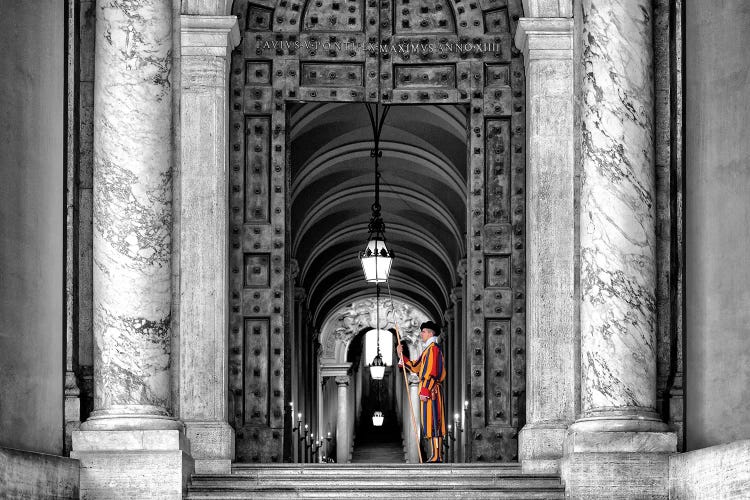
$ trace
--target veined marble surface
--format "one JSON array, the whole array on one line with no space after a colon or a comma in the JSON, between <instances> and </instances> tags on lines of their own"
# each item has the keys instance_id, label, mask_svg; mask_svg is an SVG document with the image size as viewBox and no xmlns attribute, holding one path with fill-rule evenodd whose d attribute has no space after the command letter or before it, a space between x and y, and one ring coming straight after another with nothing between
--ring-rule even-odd
<instances>
[{"instance_id":1,"label":"veined marble surface","mask_svg":"<svg viewBox=\"0 0 750 500\"><path fill-rule=\"evenodd\" d=\"M613 410L647 411L654 408L656 396L655 333L656 328L655 277L655 188L653 126L652 24L650 2L646 0L583 0L583 59L584 63L582 121L583 130L581 188L581 332L582 408L584 417Z\"/></svg>"},{"instance_id":2,"label":"veined marble surface","mask_svg":"<svg viewBox=\"0 0 750 500\"><path fill-rule=\"evenodd\" d=\"M106 414L151 413L164 414L169 406L170 316L171 203L172 199L171 154L172 111L171 106L171 2L166 0L97 1L95 97L93 258L94 264L94 341L95 411Z\"/></svg>"}]
</instances>

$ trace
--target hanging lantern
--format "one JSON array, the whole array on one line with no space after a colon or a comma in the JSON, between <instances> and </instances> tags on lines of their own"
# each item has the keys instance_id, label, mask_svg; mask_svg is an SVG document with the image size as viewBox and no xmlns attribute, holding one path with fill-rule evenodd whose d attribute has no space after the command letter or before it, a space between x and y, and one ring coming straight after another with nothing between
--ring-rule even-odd
<instances>
[{"instance_id":1,"label":"hanging lantern","mask_svg":"<svg viewBox=\"0 0 750 500\"><path fill-rule=\"evenodd\" d=\"M375 411L372 417L372 421L374 426L379 427L383 425L384 420L384 416L382 412L383 411Z\"/></svg>"},{"instance_id":2,"label":"hanging lantern","mask_svg":"<svg viewBox=\"0 0 750 500\"><path fill-rule=\"evenodd\" d=\"M378 345L377 354L369 368L371 375L374 380L382 380L384 377L385 369L385 365ZM379 332L377 332L378 336L379 338Z\"/></svg>"},{"instance_id":3,"label":"hanging lantern","mask_svg":"<svg viewBox=\"0 0 750 500\"><path fill-rule=\"evenodd\" d=\"M374 159L375 173L375 200L371 207L372 211L368 229L369 233L367 245L364 250L359 252L359 256L366 281L372 283L382 283L387 281L394 256L393 252L387 249L385 238L385 224L381 216L380 193L380 183L379 160L382 156L382 152L379 147L379 142L383 124L389 108L385 106L383 114L379 116L379 109L376 104L374 114L370 103L366 104L372 127L374 139L374 147L371 151L371 155Z\"/></svg>"},{"instance_id":4,"label":"hanging lantern","mask_svg":"<svg viewBox=\"0 0 750 500\"><path fill-rule=\"evenodd\" d=\"M390 271L393 259L393 253L388 250L383 236L377 234L369 239L365 249L359 255L366 281L373 283L382 283L387 281ZM384 225L381 218L380 223Z\"/></svg>"}]
</instances>

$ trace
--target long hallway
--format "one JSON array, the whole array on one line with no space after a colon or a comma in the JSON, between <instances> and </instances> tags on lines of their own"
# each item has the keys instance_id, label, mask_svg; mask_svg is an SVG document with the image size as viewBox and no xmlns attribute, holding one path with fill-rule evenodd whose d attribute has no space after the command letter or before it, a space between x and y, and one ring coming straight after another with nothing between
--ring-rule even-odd
<instances>
[{"instance_id":1,"label":"long hallway","mask_svg":"<svg viewBox=\"0 0 750 500\"><path fill-rule=\"evenodd\" d=\"M383 426L377 427L373 426L371 418L362 418L356 433L351 463L405 463L405 458L401 430L396 421L395 414L391 413L386 414Z\"/></svg>"}]
</instances>

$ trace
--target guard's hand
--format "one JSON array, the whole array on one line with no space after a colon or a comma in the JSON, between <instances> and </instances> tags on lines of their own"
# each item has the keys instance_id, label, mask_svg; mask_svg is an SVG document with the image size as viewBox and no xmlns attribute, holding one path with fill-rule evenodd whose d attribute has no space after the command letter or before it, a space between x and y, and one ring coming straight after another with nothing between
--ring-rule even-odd
<instances>
[{"instance_id":1,"label":"guard's hand","mask_svg":"<svg viewBox=\"0 0 750 500\"><path fill-rule=\"evenodd\" d=\"M401 358L403 357L403 346L400 344L399 343L396 347L397 353L400 359Z\"/></svg>"},{"instance_id":2,"label":"guard's hand","mask_svg":"<svg viewBox=\"0 0 750 500\"><path fill-rule=\"evenodd\" d=\"M425 387L424 387L419 391L419 396L420 400L425 401L427 401L431 399L431 395L429 390Z\"/></svg>"}]
</instances>

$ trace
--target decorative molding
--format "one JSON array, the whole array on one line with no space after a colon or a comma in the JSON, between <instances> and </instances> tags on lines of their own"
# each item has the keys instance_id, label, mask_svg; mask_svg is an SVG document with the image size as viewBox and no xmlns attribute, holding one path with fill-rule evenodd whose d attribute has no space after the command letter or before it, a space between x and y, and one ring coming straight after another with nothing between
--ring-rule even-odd
<instances>
[{"instance_id":1,"label":"decorative molding","mask_svg":"<svg viewBox=\"0 0 750 500\"><path fill-rule=\"evenodd\" d=\"M523 0L523 10L526 17L532 17L537 18L550 17L573 18L573 4L572 0Z\"/></svg>"},{"instance_id":2,"label":"decorative molding","mask_svg":"<svg viewBox=\"0 0 750 500\"><path fill-rule=\"evenodd\" d=\"M211 56L228 58L229 54L240 43L240 34L236 16L204 16L180 15L181 43L181 56Z\"/></svg>"},{"instance_id":3,"label":"decorative molding","mask_svg":"<svg viewBox=\"0 0 750 500\"><path fill-rule=\"evenodd\" d=\"M515 37L515 46L523 52L526 65L533 59L573 59L573 19L567 18L521 18L519 22Z\"/></svg>"}]
</instances>

